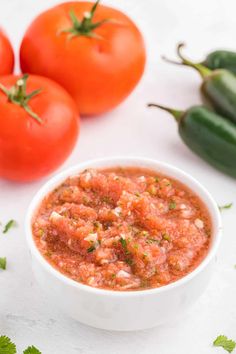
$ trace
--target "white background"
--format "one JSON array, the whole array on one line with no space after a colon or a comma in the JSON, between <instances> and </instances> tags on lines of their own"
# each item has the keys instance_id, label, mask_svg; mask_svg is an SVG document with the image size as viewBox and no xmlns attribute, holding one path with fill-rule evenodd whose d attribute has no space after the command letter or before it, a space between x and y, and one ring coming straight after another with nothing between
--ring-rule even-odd
<instances>
[{"instance_id":1,"label":"white background","mask_svg":"<svg viewBox=\"0 0 236 354\"><path fill-rule=\"evenodd\" d=\"M136 155L150 157L172 163L190 173L206 186L219 204L235 201L235 207L223 213L224 231L223 240L219 251L217 269L208 289L184 320L147 331L130 333L115 333L93 329L79 324L63 315L44 295L43 290L38 287L32 275L30 258L25 239L23 224L25 212L33 195L46 180L31 184L15 184L0 180L0 218L3 223L14 217L17 221L19 226L5 235L0 234L0 256L6 256L8 260L8 270L0 272L0 333L10 336L17 344L20 353L29 343L39 347L43 354L133 354L173 354L202 354L223 352L222 348L213 348L212 343L216 336L222 333L236 339L236 270L233 266L236 262L236 232L235 228L236 194L236 185L234 180L216 171L190 152L183 144L178 136L176 122L164 112L146 108L146 102L154 101L178 108L185 108L200 102L198 88L200 81L198 74L189 69L172 66L161 61L161 53L174 57L174 49L176 42L184 40L188 45L186 52L195 59L202 59L207 52L216 47L236 49L235 34L235 23L236 5L235 0L200 0L196 1L184 0L118 0L104 0L104 3L114 5L127 13L137 22L145 37L148 51L148 60L145 74L140 84L131 96L113 112L102 116L83 120L81 124L81 135L74 152L61 169L91 158L115 155ZM58 0L0 0L0 23L7 31L14 43L16 54L22 36L27 26L36 14L52 5L56 4Z\"/></svg>"}]
</instances>

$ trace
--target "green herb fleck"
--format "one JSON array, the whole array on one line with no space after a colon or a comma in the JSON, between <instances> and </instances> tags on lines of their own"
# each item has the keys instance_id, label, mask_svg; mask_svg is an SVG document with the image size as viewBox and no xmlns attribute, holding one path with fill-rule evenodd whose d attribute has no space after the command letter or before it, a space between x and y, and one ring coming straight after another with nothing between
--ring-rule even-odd
<instances>
[{"instance_id":1,"label":"green herb fleck","mask_svg":"<svg viewBox=\"0 0 236 354\"><path fill-rule=\"evenodd\" d=\"M89 199L85 196L82 198L83 204L87 205L89 203Z\"/></svg>"},{"instance_id":2,"label":"green herb fleck","mask_svg":"<svg viewBox=\"0 0 236 354\"><path fill-rule=\"evenodd\" d=\"M160 242L160 240L151 238L147 238L146 242L150 244L155 243L155 242L159 244Z\"/></svg>"},{"instance_id":3,"label":"green herb fleck","mask_svg":"<svg viewBox=\"0 0 236 354\"><path fill-rule=\"evenodd\" d=\"M162 236L163 239L169 242L171 241L170 235L169 235L166 233L165 232Z\"/></svg>"},{"instance_id":4,"label":"green herb fleck","mask_svg":"<svg viewBox=\"0 0 236 354\"><path fill-rule=\"evenodd\" d=\"M111 273L111 278L114 279L116 278L116 274L114 272L112 275Z\"/></svg>"},{"instance_id":5,"label":"green herb fleck","mask_svg":"<svg viewBox=\"0 0 236 354\"><path fill-rule=\"evenodd\" d=\"M11 228L16 225L16 221L12 219L9 221L8 221L4 228L3 232L4 234L8 232L10 228Z\"/></svg>"},{"instance_id":6,"label":"green herb fleck","mask_svg":"<svg viewBox=\"0 0 236 354\"><path fill-rule=\"evenodd\" d=\"M233 351L236 345L235 341L229 339L224 335L219 335L215 340L213 343L214 346L221 347L230 353Z\"/></svg>"},{"instance_id":7,"label":"green herb fleck","mask_svg":"<svg viewBox=\"0 0 236 354\"><path fill-rule=\"evenodd\" d=\"M222 211L226 209L230 209L233 205L232 201L231 203L220 206L218 206L220 211Z\"/></svg>"},{"instance_id":8,"label":"green herb fleck","mask_svg":"<svg viewBox=\"0 0 236 354\"><path fill-rule=\"evenodd\" d=\"M125 261L127 264L131 266L132 264L133 266L133 260L131 258L127 258Z\"/></svg>"},{"instance_id":9,"label":"green herb fleck","mask_svg":"<svg viewBox=\"0 0 236 354\"><path fill-rule=\"evenodd\" d=\"M93 245L91 246L87 249L87 253L91 253L92 252L97 248Z\"/></svg>"},{"instance_id":10,"label":"green herb fleck","mask_svg":"<svg viewBox=\"0 0 236 354\"><path fill-rule=\"evenodd\" d=\"M123 250L124 248L125 254L129 254L129 252L127 248L127 243L126 239L122 238L120 238L120 242L122 246Z\"/></svg>"},{"instance_id":11,"label":"green herb fleck","mask_svg":"<svg viewBox=\"0 0 236 354\"><path fill-rule=\"evenodd\" d=\"M43 229L39 229L38 232L38 236L41 237L44 235L44 230Z\"/></svg>"},{"instance_id":12,"label":"green herb fleck","mask_svg":"<svg viewBox=\"0 0 236 354\"><path fill-rule=\"evenodd\" d=\"M140 197L140 193L138 191L137 193L136 191L135 196Z\"/></svg>"},{"instance_id":13,"label":"green herb fleck","mask_svg":"<svg viewBox=\"0 0 236 354\"><path fill-rule=\"evenodd\" d=\"M112 202L111 198L109 196L105 196L101 198L102 202L108 203L108 204Z\"/></svg>"},{"instance_id":14,"label":"green herb fleck","mask_svg":"<svg viewBox=\"0 0 236 354\"><path fill-rule=\"evenodd\" d=\"M121 237L119 241L120 241L121 244L124 251L125 255L130 255L130 253L128 249L127 248L127 243L126 239L125 239ZM128 265L132 265L133 264L133 260L130 258L126 258L125 261Z\"/></svg>"},{"instance_id":15,"label":"green herb fleck","mask_svg":"<svg viewBox=\"0 0 236 354\"><path fill-rule=\"evenodd\" d=\"M96 229L97 229L101 226L100 222L96 221L95 220L93 224Z\"/></svg>"},{"instance_id":16,"label":"green herb fleck","mask_svg":"<svg viewBox=\"0 0 236 354\"><path fill-rule=\"evenodd\" d=\"M44 254L45 256L50 258L52 256L52 252L50 251L46 251Z\"/></svg>"},{"instance_id":17,"label":"green herb fleck","mask_svg":"<svg viewBox=\"0 0 236 354\"><path fill-rule=\"evenodd\" d=\"M153 243L153 239L148 238L147 240L146 238L146 243L151 244Z\"/></svg>"},{"instance_id":18,"label":"green herb fleck","mask_svg":"<svg viewBox=\"0 0 236 354\"><path fill-rule=\"evenodd\" d=\"M152 196L156 195L157 191L157 190L153 185L151 186L150 186L148 191L150 195L154 195Z\"/></svg>"},{"instance_id":19,"label":"green herb fleck","mask_svg":"<svg viewBox=\"0 0 236 354\"><path fill-rule=\"evenodd\" d=\"M147 288L149 285L149 281L146 279L142 279L141 282L140 286L143 288Z\"/></svg>"},{"instance_id":20,"label":"green herb fleck","mask_svg":"<svg viewBox=\"0 0 236 354\"><path fill-rule=\"evenodd\" d=\"M169 204L169 210L172 210L176 208L176 202L175 201L171 201Z\"/></svg>"},{"instance_id":21,"label":"green herb fleck","mask_svg":"<svg viewBox=\"0 0 236 354\"><path fill-rule=\"evenodd\" d=\"M6 270L7 261L6 257L2 257L4 258L0 258L0 269Z\"/></svg>"},{"instance_id":22,"label":"green herb fleck","mask_svg":"<svg viewBox=\"0 0 236 354\"><path fill-rule=\"evenodd\" d=\"M127 248L127 244L126 239L122 238L120 238L120 242L123 248Z\"/></svg>"},{"instance_id":23,"label":"green herb fleck","mask_svg":"<svg viewBox=\"0 0 236 354\"><path fill-rule=\"evenodd\" d=\"M0 353L5 354L16 354L16 347L14 343L12 343L10 339L6 336L0 336Z\"/></svg>"},{"instance_id":24,"label":"green herb fleck","mask_svg":"<svg viewBox=\"0 0 236 354\"><path fill-rule=\"evenodd\" d=\"M41 353L36 347L32 346L29 347L25 350L24 350L23 354L41 354Z\"/></svg>"},{"instance_id":25,"label":"green herb fleck","mask_svg":"<svg viewBox=\"0 0 236 354\"><path fill-rule=\"evenodd\" d=\"M153 177L155 178L155 182L158 183L159 181L159 177Z\"/></svg>"}]
</instances>

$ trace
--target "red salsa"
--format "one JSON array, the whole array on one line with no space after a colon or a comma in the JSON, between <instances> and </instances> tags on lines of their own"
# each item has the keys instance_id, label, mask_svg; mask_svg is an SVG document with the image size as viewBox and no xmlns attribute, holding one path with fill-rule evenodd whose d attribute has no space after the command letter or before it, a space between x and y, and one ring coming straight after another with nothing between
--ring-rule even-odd
<instances>
[{"instance_id":1,"label":"red salsa","mask_svg":"<svg viewBox=\"0 0 236 354\"><path fill-rule=\"evenodd\" d=\"M139 168L113 168L100 170L90 169L69 178L46 197L41 204L33 220L32 226L35 242L39 250L49 263L63 274L76 281L94 287L115 290L139 290L159 287L174 282L194 270L207 254L211 239L211 222L209 214L205 206L195 194L180 182L147 169Z\"/></svg>"}]
</instances>

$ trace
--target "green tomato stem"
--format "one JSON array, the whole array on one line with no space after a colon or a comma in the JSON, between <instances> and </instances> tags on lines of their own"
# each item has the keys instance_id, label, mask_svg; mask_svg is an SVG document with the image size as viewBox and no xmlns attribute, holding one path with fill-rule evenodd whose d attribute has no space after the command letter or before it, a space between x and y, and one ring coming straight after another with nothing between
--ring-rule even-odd
<instances>
[{"instance_id":1,"label":"green tomato stem","mask_svg":"<svg viewBox=\"0 0 236 354\"><path fill-rule=\"evenodd\" d=\"M26 91L27 87L27 82L29 75L25 73L22 77L17 80L15 85L8 89L6 87L0 83L0 90L7 96L8 100L8 101L21 107L33 118L39 123L42 124L43 122L41 118L34 112L31 109L28 104L29 101L35 96L41 93L42 89L35 90L28 94L27 93Z\"/></svg>"},{"instance_id":2,"label":"green tomato stem","mask_svg":"<svg viewBox=\"0 0 236 354\"><path fill-rule=\"evenodd\" d=\"M99 27L103 24L112 20L108 19L104 19L98 22L93 23L93 18L98 5L100 0L97 0L92 7L91 10L84 13L84 16L81 21L78 19L73 9L69 12L69 16L72 24L72 27L65 29L61 30L60 33L68 33L69 35L68 39L72 39L73 37L80 36L84 36L92 38L100 39L104 39L103 38L92 31Z\"/></svg>"}]
</instances>

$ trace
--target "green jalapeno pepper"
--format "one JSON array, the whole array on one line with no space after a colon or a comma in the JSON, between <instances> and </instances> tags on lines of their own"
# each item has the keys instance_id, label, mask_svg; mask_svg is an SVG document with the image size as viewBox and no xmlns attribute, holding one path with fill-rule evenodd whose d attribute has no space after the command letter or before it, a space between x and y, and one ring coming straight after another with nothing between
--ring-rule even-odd
<instances>
[{"instance_id":1,"label":"green jalapeno pepper","mask_svg":"<svg viewBox=\"0 0 236 354\"><path fill-rule=\"evenodd\" d=\"M207 55L206 59L201 63L203 65L212 70L219 69L226 69L230 71L235 74L236 74L236 52L234 52L226 50L216 50Z\"/></svg>"},{"instance_id":2,"label":"green jalapeno pepper","mask_svg":"<svg viewBox=\"0 0 236 354\"><path fill-rule=\"evenodd\" d=\"M201 87L201 92L204 99L209 104L220 114L229 119L236 122L236 77L230 71L223 69L211 70L203 65L198 63L194 63L187 59L182 55L181 50L183 45L182 43L178 45L177 50L178 55L182 62L176 64L183 65L189 66L197 70L200 74L203 80ZM169 62L176 63L172 61L168 60Z\"/></svg>"},{"instance_id":3,"label":"green jalapeno pepper","mask_svg":"<svg viewBox=\"0 0 236 354\"><path fill-rule=\"evenodd\" d=\"M166 111L172 114L177 122L179 134L186 145L194 152L213 166L231 176L236 177L236 125L219 115L203 106L195 106L185 111L181 111L161 106L150 102L149 107L157 107Z\"/></svg>"}]
</instances>

